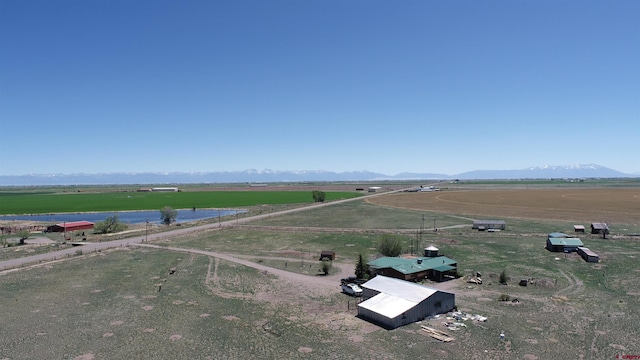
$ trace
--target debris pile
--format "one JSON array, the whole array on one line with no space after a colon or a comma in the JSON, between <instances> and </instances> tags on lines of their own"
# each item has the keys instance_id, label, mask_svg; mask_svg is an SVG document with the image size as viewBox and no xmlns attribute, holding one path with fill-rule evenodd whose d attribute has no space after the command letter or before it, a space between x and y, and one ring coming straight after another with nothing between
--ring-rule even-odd
<instances>
[{"instance_id":1,"label":"debris pile","mask_svg":"<svg viewBox=\"0 0 640 360\"><path fill-rule=\"evenodd\" d=\"M453 311L455 312L451 312L447 317L446 316L447 320L455 320L459 322L462 321L466 321L470 319L476 321L481 322L485 322L487 321L487 317L482 316L478 314L473 314L473 315L463 312L457 311Z\"/></svg>"},{"instance_id":2,"label":"debris pile","mask_svg":"<svg viewBox=\"0 0 640 360\"><path fill-rule=\"evenodd\" d=\"M454 340L454 338L450 337L447 333L422 325L421 324L421 329L426 332L430 336L438 340L445 342L449 342Z\"/></svg>"},{"instance_id":3,"label":"debris pile","mask_svg":"<svg viewBox=\"0 0 640 360\"><path fill-rule=\"evenodd\" d=\"M470 277L465 281L468 283L478 284L482 284L482 279L479 277Z\"/></svg>"},{"instance_id":4,"label":"debris pile","mask_svg":"<svg viewBox=\"0 0 640 360\"><path fill-rule=\"evenodd\" d=\"M467 327L467 325L463 323L459 322L445 322L442 324L450 330L455 331L456 331L463 327Z\"/></svg>"}]
</instances>

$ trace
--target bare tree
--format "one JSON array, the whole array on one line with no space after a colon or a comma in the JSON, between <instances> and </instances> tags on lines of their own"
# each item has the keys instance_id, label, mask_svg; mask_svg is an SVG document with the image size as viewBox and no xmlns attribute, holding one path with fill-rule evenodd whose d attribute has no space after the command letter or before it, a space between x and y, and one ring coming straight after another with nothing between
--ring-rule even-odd
<instances>
[{"instance_id":1,"label":"bare tree","mask_svg":"<svg viewBox=\"0 0 640 360\"><path fill-rule=\"evenodd\" d=\"M172 223L176 221L177 215L177 211L172 208L168 206L166 206L161 209L160 208L161 218L162 222L166 225L170 225Z\"/></svg>"}]
</instances>

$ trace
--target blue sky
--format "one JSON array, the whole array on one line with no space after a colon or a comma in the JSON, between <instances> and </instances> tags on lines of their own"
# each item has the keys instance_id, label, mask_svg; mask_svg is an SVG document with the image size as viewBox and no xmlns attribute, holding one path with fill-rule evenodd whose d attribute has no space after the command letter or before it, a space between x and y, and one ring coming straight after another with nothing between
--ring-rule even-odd
<instances>
[{"instance_id":1,"label":"blue sky","mask_svg":"<svg viewBox=\"0 0 640 360\"><path fill-rule=\"evenodd\" d=\"M598 164L628 173L640 172L640 21L640 1L322 1L276 0L264 1L0 0L0 175L64 173L233 171L249 169L354 171L367 170L392 175L404 172L455 174L478 169L517 169L541 165Z\"/></svg>"}]
</instances>

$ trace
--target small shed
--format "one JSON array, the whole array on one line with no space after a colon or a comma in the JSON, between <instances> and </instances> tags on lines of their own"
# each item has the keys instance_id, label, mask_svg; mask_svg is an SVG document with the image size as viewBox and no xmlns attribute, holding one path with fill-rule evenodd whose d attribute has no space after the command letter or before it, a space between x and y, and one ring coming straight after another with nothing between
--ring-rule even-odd
<instances>
[{"instance_id":1,"label":"small shed","mask_svg":"<svg viewBox=\"0 0 640 360\"><path fill-rule=\"evenodd\" d=\"M320 261L324 260L328 260L332 261L335 260L335 251L323 250L320 255Z\"/></svg>"},{"instance_id":2,"label":"small shed","mask_svg":"<svg viewBox=\"0 0 640 360\"><path fill-rule=\"evenodd\" d=\"M598 263L599 261L599 256L588 248L584 247L578 247L577 250L578 254L587 262L594 263Z\"/></svg>"},{"instance_id":3,"label":"small shed","mask_svg":"<svg viewBox=\"0 0 640 360\"><path fill-rule=\"evenodd\" d=\"M591 226L591 234L601 234L603 231L605 234L609 232L609 229L607 224L605 223L592 223Z\"/></svg>"},{"instance_id":4,"label":"small shed","mask_svg":"<svg viewBox=\"0 0 640 360\"><path fill-rule=\"evenodd\" d=\"M574 225L574 232L579 233L583 233L585 232L585 228L584 225Z\"/></svg>"},{"instance_id":5,"label":"small shed","mask_svg":"<svg viewBox=\"0 0 640 360\"><path fill-rule=\"evenodd\" d=\"M474 220L473 222L472 229L476 229L477 230L482 231L490 229L505 230L506 228L506 222L503 220Z\"/></svg>"},{"instance_id":6,"label":"small shed","mask_svg":"<svg viewBox=\"0 0 640 360\"><path fill-rule=\"evenodd\" d=\"M362 302L358 304L358 317L379 325L387 329L394 329L401 326L419 321L431 316L451 311L455 305L455 294L409 282L379 275L370 280L362 285L363 291Z\"/></svg>"},{"instance_id":7,"label":"small shed","mask_svg":"<svg viewBox=\"0 0 640 360\"><path fill-rule=\"evenodd\" d=\"M92 229L94 228L94 223L87 221L76 221L74 222L66 222L48 226L46 230L48 232L67 232L83 230Z\"/></svg>"}]
</instances>

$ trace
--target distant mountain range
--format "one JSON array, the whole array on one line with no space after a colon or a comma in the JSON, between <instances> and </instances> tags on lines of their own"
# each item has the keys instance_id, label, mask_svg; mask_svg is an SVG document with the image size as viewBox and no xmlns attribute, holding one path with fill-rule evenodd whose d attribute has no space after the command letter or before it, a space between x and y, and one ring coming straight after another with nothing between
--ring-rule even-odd
<instances>
[{"instance_id":1,"label":"distant mountain range","mask_svg":"<svg viewBox=\"0 0 640 360\"><path fill-rule=\"evenodd\" d=\"M0 175L0 186L76 185L169 184L211 183L250 183L354 181L367 182L397 180L450 180L457 179L461 180L508 179L538 179L561 178L577 179L582 178L606 178L639 177L639 174L627 174L595 164L556 166L540 166L517 170L477 170L454 175L431 173L402 173L395 175L388 175L365 171L341 172L321 171L276 171L267 169L260 171L251 169L242 171L208 172L198 172L186 173L182 172L160 173L112 173L90 174L52 174Z\"/></svg>"}]
</instances>

